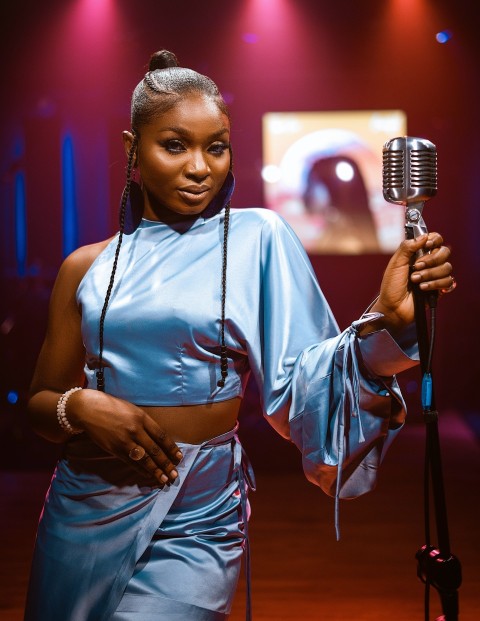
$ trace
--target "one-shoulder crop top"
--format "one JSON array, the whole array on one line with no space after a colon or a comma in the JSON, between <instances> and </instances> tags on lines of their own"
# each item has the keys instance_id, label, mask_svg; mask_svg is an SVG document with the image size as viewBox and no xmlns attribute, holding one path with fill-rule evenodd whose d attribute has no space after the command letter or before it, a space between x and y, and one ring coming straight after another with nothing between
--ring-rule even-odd
<instances>
[{"instance_id":1,"label":"one-shoulder crop top","mask_svg":"<svg viewBox=\"0 0 480 621\"><path fill-rule=\"evenodd\" d=\"M229 229L225 335L228 352L229 372L224 388L217 387L220 370L221 275L224 210L208 218L200 217L187 224L175 225L143 220L136 232L123 238L114 285L106 315L104 333L104 359L106 392L144 406L204 404L242 396L251 370L262 389L264 409L268 412L283 407L289 400L289 386L294 362L303 349L338 333L337 325L318 285L310 263L299 241L288 225L274 212L261 208L231 210ZM85 371L89 387L95 388L95 368L98 364L99 340L99 320L111 272L117 241L115 237L92 264L78 287L77 300L82 316L82 334L86 351Z\"/></svg>"}]
</instances>

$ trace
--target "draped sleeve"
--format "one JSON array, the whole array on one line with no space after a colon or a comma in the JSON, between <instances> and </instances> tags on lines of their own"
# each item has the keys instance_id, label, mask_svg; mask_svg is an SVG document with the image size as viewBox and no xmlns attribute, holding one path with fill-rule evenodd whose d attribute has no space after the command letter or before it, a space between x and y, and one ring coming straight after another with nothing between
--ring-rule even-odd
<instances>
[{"instance_id":1,"label":"draped sleeve","mask_svg":"<svg viewBox=\"0 0 480 621\"><path fill-rule=\"evenodd\" d=\"M394 374L418 363L414 331L407 329L397 343L385 329L360 337L361 325L382 317L377 313L367 313L341 333L318 283L310 262L299 240L286 222L270 211L264 218L261 237L260 316L257 338L250 343L249 358L252 371L259 387L265 417L281 435L293 441L302 452L303 468L308 479L332 496L350 498L364 493L374 488L377 469L388 446L403 424L405 417L405 405Z\"/></svg>"}]
</instances>

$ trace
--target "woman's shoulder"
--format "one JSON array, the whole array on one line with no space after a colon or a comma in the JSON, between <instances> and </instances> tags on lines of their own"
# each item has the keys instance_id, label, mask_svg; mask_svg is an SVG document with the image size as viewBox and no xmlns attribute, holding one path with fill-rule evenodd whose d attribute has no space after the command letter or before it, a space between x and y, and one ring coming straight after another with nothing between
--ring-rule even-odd
<instances>
[{"instance_id":1,"label":"woman's shoulder","mask_svg":"<svg viewBox=\"0 0 480 621\"><path fill-rule=\"evenodd\" d=\"M93 263L97 258L109 244L113 238L80 247L67 256L62 265L59 272L59 280L67 279L72 285L76 287L85 275Z\"/></svg>"},{"instance_id":2,"label":"woman's shoulder","mask_svg":"<svg viewBox=\"0 0 480 621\"><path fill-rule=\"evenodd\" d=\"M53 289L51 299L51 307L56 309L62 312L72 304L76 304L75 299L77 289L79 284L90 267L95 260L108 245L111 240L107 240L97 243L84 246L79 248L70 254L63 262L58 273Z\"/></svg>"},{"instance_id":3,"label":"woman's shoulder","mask_svg":"<svg viewBox=\"0 0 480 621\"><path fill-rule=\"evenodd\" d=\"M282 229L289 229L289 227L285 220L276 211L263 207L252 207L250 208L235 208L231 209L231 214L234 222L239 226L246 226L253 225L258 227L263 231L268 231Z\"/></svg>"},{"instance_id":4,"label":"woman's shoulder","mask_svg":"<svg viewBox=\"0 0 480 621\"><path fill-rule=\"evenodd\" d=\"M282 220L281 216L276 212L268 208L262 207L244 207L242 208L232 208L231 211L232 216L238 219L243 220L247 220L267 222L274 222L278 220Z\"/></svg>"},{"instance_id":5,"label":"woman's shoulder","mask_svg":"<svg viewBox=\"0 0 480 621\"><path fill-rule=\"evenodd\" d=\"M231 209L234 226L243 232L247 231L265 242L269 240L276 243L283 243L288 244L292 243L297 246L301 245L295 232L286 220L277 211L262 207L254 207L250 208L241 208Z\"/></svg>"}]
</instances>

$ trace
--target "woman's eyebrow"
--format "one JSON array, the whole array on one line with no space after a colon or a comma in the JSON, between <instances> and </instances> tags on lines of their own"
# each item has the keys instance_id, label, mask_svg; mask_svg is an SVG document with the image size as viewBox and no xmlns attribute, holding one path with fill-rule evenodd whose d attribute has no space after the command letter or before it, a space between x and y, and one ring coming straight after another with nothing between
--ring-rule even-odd
<instances>
[{"instance_id":1,"label":"woman's eyebrow","mask_svg":"<svg viewBox=\"0 0 480 621\"><path fill-rule=\"evenodd\" d=\"M184 137L189 138L193 136L194 132L185 127L179 126L170 126L159 129L157 133L172 132ZM229 128L225 127L211 134L209 137L210 140L215 140L229 133Z\"/></svg>"}]
</instances>

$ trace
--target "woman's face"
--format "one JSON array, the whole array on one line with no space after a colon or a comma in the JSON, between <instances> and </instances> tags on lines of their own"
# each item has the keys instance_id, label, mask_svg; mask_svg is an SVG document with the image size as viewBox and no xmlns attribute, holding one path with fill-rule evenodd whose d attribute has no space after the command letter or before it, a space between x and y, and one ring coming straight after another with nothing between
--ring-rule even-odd
<instances>
[{"instance_id":1,"label":"woman's face","mask_svg":"<svg viewBox=\"0 0 480 621\"><path fill-rule=\"evenodd\" d=\"M144 218L158 220L171 218L173 212L184 216L199 215L208 205L220 190L230 168L230 154L229 150L230 128L228 117L221 111L213 100L200 94L192 94L186 96L171 109L140 129L136 161L142 179L144 198ZM125 132L124 138L126 149L131 143L131 134Z\"/></svg>"}]
</instances>

